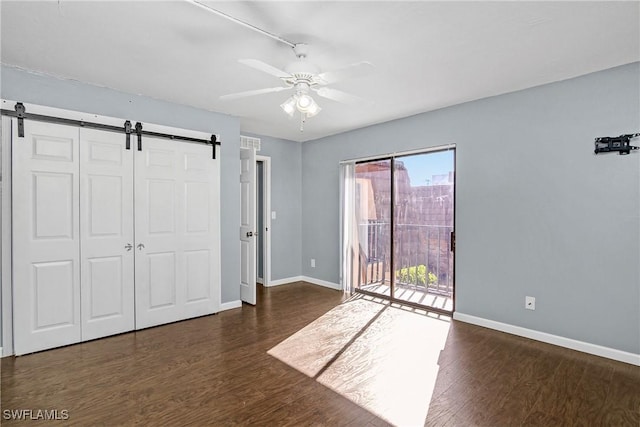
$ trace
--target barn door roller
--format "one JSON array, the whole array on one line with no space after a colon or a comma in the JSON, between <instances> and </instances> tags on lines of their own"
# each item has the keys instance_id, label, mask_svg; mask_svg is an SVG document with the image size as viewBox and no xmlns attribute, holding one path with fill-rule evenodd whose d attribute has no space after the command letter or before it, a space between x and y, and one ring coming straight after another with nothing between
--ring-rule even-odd
<instances>
[{"instance_id":1,"label":"barn door roller","mask_svg":"<svg viewBox=\"0 0 640 427\"><path fill-rule=\"evenodd\" d=\"M16 103L15 107L14 107L16 112L16 116L18 120L18 136L20 137L24 137L24 122L25 108L23 104L21 103Z\"/></svg>"}]
</instances>

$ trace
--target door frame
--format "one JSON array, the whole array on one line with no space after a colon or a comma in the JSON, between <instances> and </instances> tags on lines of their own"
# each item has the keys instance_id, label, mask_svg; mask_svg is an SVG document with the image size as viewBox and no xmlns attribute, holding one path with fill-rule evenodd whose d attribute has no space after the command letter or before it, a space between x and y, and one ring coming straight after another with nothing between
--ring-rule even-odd
<instances>
[{"instance_id":1,"label":"door frame","mask_svg":"<svg viewBox=\"0 0 640 427\"><path fill-rule=\"evenodd\" d=\"M8 356L13 354L13 320L12 303L13 299L12 290L12 211L11 194L12 182L11 178L12 156L11 150L12 132L12 118L2 115L1 120L1 169L0 174L1 178L1 237L0 259L2 272L0 277L1 291L0 296L2 312L2 341L0 345L0 357Z\"/></svg>"},{"instance_id":2,"label":"door frame","mask_svg":"<svg viewBox=\"0 0 640 427\"><path fill-rule=\"evenodd\" d=\"M262 285L266 287L270 286L271 278L271 206L271 157L262 155L256 155L256 162L262 162L263 166L263 174L262 178L263 188L263 212L256 212L256 213L263 216L263 229L259 231L263 237L263 281Z\"/></svg>"},{"instance_id":3,"label":"door frame","mask_svg":"<svg viewBox=\"0 0 640 427\"><path fill-rule=\"evenodd\" d=\"M340 164L352 163L355 164L375 161L390 160L391 165L390 169L391 191L391 229L394 230L394 218L395 182L394 175L396 158L407 156L432 153L451 150L453 153L453 163L454 167L453 174L453 215L454 245L456 240L456 222L457 212L456 208L457 166L457 145L453 143L400 152L396 152L340 161ZM390 293L389 297L380 294L365 290L358 289L352 286L352 293L358 293L380 298L385 299L391 302L414 307L425 310L449 316L454 315L456 308L456 247L454 246L452 252L453 252L452 263L453 270L452 277L452 308L450 312L445 310L395 298L395 274L391 274ZM395 268L394 259L394 241L392 237L390 244L391 268L393 272ZM342 245L344 241L344 228L342 222L343 213L341 211L340 216L340 223L341 233L340 240ZM342 248L339 256L344 257ZM339 261L343 266L343 259ZM342 285L344 289L345 284L343 281ZM344 197L341 193L340 198Z\"/></svg>"}]
</instances>

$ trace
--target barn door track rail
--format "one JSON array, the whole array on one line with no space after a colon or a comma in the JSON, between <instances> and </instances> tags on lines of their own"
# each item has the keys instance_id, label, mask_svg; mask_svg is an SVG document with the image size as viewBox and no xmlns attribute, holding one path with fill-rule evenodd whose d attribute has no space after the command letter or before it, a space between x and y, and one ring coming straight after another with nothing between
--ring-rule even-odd
<instances>
[{"instance_id":1,"label":"barn door track rail","mask_svg":"<svg viewBox=\"0 0 640 427\"><path fill-rule=\"evenodd\" d=\"M126 136L126 150L130 149L131 135L135 134L137 138L137 147L138 151L142 151L142 137L145 136L170 139L172 140L212 145L212 158L216 160L216 146L221 145L214 133L209 140L171 134L143 130L143 124L137 121L134 127L131 121L126 120L122 126L117 126L79 120L30 113L26 112L26 108L22 102L16 102L14 110L2 109L1 114L6 116L18 118L18 137L24 137L24 119L69 125L115 132L123 132Z\"/></svg>"}]
</instances>

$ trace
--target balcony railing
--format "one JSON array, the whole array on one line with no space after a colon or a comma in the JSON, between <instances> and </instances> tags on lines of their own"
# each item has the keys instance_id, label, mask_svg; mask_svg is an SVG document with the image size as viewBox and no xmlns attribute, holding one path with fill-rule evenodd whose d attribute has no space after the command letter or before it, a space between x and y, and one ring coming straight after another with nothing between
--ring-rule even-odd
<instances>
[{"instance_id":1,"label":"balcony railing","mask_svg":"<svg viewBox=\"0 0 640 427\"><path fill-rule=\"evenodd\" d=\"M394 257L396 286L409 287L444 296L452 296L453 290L453 256L450 245L450 237L454 227L450 226L411 224L400 223L395 225ZM361 270L360 285L364 286L379 283L390 283L390 222L371 220L367 222L359 224L359 232L361 248Z\"/></svg>"}]
</instances>

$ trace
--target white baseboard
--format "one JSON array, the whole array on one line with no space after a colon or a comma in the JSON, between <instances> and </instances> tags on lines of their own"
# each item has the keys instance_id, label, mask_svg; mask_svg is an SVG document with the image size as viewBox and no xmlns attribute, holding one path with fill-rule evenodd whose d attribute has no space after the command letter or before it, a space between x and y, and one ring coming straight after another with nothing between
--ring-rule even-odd
<instances>
[{"instance_id":1,"label":"white baseboard","mask_svg":"<svg viewBox=\"0 0 640 427\"><path fill-rule=\"evenodd\" d=\"M284 279L271 280L268 285L267 287L270 287L283 285L304 280L303 276L292 276L294 277L282 278Z\"/></svg>"},{"instance_id":2,"label":"white baseboard","mask_svg":"<svg viewBox=\"0 0 640 427\"><path fill-rule=\"evenodd\" d=\"M260 284L264 284L264 282L263 278L259 278L259 276L256 280L257 283Z\"/></svg>"},{"instance_id":3,"label":"white baseboard","mask_svg":"<svg viewBox=\"0 0 640 427\"><path fill-rule=\"evenodd\" d=\"M302 281L329 288L337 290L341 290L343 288L338 284L306 276L294 276L288 278L273 280L269 282L269 287L283 285L292 283Z\"/></svg>"},{"instance_id":4,"label":"white baseboard","mask_svg":"<svg viewBox=\"0 0 640 427\"><path fill-rule=\"evenodd\" d=\"M341 285L331 282L306 276L302 276L301 280L317 285L329 288L336 290L342 290L342 289Z\"/></svg>"},{"instance_id":5,"label":"white baseboard","mask_svg":"<svg viewBox=\"0 0 640 427\"><path fill-rule=\"evenodd\" d=\"M640 366L640 354L636 354L594 344L576 340L551 334L495 321L474 316L458 312L454 312L453 317L456 320L519 336L575 350L631 364Z\"/></svg>"},{"instance_id":6,"label":"white baseboard","mask_svg":"<svg viewBox=\"0 0 640 427\"><path fill-rule=\"evenodd\" d=\"M224 311L241 307L242 305L242 301L240 300L235 300L237 301L232 301L224 303L221 303L220 307L220 311Z\"/></svg>"}]
</instances>

